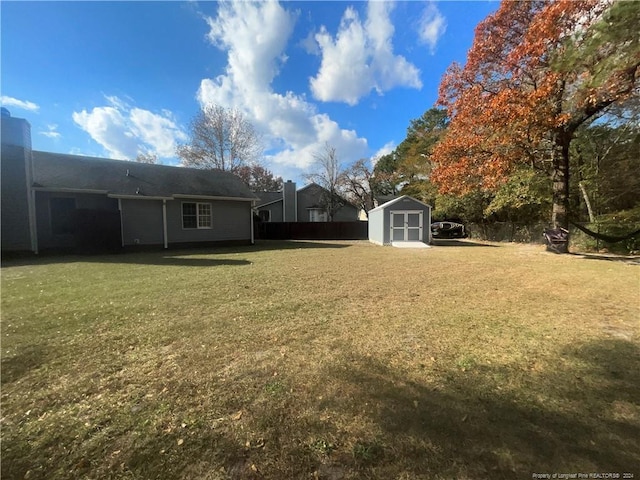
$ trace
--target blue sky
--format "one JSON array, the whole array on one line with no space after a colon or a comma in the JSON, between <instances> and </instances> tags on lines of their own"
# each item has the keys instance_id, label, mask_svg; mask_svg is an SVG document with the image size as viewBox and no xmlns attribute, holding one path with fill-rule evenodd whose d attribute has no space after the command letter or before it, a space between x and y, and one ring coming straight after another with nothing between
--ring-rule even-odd
<instances>
[{"instance_id":1,"label":"blue sky","mask_svg":"<svg viewBox=\"0 0 640 480\"><path fill-rule=\"evenodd\" d=\"M188 124L202 104L209 102L240 109L262 135L265 150L264 163L277 175L302 182L302 175L313 170L313 157L327 142L336 148L343 165L389 152L403 139L410 121L435 104L442 74L453 61L464 63L477 23L499 7L497 2L379 2L158 2L1 2L1 103L15 115L31 122L33 148L39 150L132 160L139 153L155 153L163 164L178 164L174 147L188 138Z\"/></svg>"}]
</instances>

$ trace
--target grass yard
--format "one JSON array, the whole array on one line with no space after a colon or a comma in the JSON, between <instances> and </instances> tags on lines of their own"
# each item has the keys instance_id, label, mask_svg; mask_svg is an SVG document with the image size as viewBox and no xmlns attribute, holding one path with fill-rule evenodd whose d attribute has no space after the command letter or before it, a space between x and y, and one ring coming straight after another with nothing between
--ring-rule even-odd
<instances>
[{"instance_id":1,"label":"grass yard","mask_svg":"<svg viewBox=\"0 0 640 480\"><path fill-rule=\"evenodd\" d=\"M2 269L2 410L1 429L2 479L418 479L530 479L534 473L631 473L640 479L640 265L624 262L545 253L544 246L464 243L419 250L379 247L363 242L266 242L251 248L158 252L89 257L54 257L5 262Z\"/></svg>"}]
</instances>

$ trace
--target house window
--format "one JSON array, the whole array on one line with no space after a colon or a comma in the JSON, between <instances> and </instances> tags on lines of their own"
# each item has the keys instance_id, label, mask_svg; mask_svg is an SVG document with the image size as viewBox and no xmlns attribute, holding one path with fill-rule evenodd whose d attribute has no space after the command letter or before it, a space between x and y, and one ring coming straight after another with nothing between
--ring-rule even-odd
<instances>
[{"instance_id":1,"label":"house window","mask_svg":"<svg viewBox=\"0 0 640 480\"><path fill-rule=\"evenodd\" d=\"M271 211L269 210L259 210L258 212L258 216L261 222L270 222L271 220Z\"/></svg>"},{"instance_id":2,"label":"house window","mask_svg":"<svg viewBox=\"0 0 640 480\"><path fill-rule=\"evenodd\" d=\"M183 229L210 229L212 226L212 222L211 203L182 202L182 213Z\"/></svg>"},{"instance_id":3,"label":"house window","mask_svg":"<svg viewBox=\"0 0 640 480\"><path fill-rule=\"evenodd\" d=\"M76 203L74 198L50 198L50 205L52 234L56 235L75 234L75 217Z\"/></svg>"},{"instance_id":4,"label":"house window","mask_svg":"<svg viewBox=\"0 0 640 480\"><path fill-rule=\"evenodd\" d=\"M309 209L309 222L326 222L327 220L327 214L323 209L315 208L311 208L313 209Z\"/></svg>"}]
</instances>

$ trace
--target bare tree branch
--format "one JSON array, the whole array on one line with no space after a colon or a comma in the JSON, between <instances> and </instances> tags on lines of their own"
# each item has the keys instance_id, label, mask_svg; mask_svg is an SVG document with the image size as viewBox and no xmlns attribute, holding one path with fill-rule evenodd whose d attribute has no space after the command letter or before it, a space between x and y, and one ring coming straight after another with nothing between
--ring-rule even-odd
<instances>
[{"instance_id":1,"label":"bare tree branch","mask_svg":"<svg viewBox=\"0 0 640 480\"><path fill-rule=\"evenodd\" d=\"M220 105L207 105L195 116L190 125L191 139L189 143L180 145L177 150L177 154L183 160L183 165L199 168L219 169L234 172L241 166L255 161L262 151L260 139L253 126L238 109L226 109Z\"/></svg>"},{"instance_id":2,"label":"bare tree branch","mask_svg":"<svg viewBox=\"0 0 640 480\"><path fill-rule=\"evenodd\" d=\"M304 175L306 179L317 184L325 189L325 193L321 199L321 205L327 213L328 220L332 221L335 214L345 203L340 194L340 189L342 181L342 168L335 148L327 142L322 150L314 155L315 160L316 172Z\"/></svg>"}]
</instances>

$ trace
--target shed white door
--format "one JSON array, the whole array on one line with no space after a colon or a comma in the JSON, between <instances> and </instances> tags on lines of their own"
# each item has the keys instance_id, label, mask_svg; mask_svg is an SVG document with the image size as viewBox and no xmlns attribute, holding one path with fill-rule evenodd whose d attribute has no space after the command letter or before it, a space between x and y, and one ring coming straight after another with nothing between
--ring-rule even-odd
<instances>
[{"instance_id":1,"label":"shed white door","mask_svg":"<svg viewBox=\"0 0 640 480\"><path fill-rule=\"evenodd\" d=\"M391 237L391 241L423 241L423 211L390 211Z\"/></svg>"}]
</instances>

